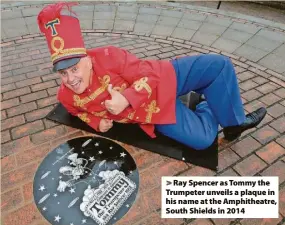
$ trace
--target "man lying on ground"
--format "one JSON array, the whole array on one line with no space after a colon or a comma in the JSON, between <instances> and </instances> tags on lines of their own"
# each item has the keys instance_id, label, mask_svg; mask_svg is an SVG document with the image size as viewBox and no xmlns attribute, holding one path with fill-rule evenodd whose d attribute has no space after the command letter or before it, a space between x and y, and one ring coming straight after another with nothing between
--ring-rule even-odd
<instances>
[{"instance_id":1,"label":"man lying on ground","mask_svg":"<svg viewBox=\"0 0 285 225\"><path fill-rule=\"evenodd\" d=\"M232 63L228 57L214 54L203 54L196 56L187 56L169 61L165 60L143 60L123 49L112 46L108 46L91 49L86 49L84 43L78 19L71 15L62 15L63 8L67 8L72 14L71 7L75 3L57 3L45 7L38 15L38 24L41 31L45 34L55 72L56 70L61 78L62 82L58 92L58 99L71 114L77 116L98 132L106 132L112 128L114 122L123 123L137 123L150 137L155 138L155 129L163 134L196 150L204 150L213 144L217 136L219 123L223 128L225 139L232 140L240 136L242 132L258 125L266 115L266 109L262 108L245 115L240 95L236 74ZM179 96L185 95L192 91L205 95L206 100L198 104L195 110L191 110L179 100Z\"/></svg>"}]
</instances>

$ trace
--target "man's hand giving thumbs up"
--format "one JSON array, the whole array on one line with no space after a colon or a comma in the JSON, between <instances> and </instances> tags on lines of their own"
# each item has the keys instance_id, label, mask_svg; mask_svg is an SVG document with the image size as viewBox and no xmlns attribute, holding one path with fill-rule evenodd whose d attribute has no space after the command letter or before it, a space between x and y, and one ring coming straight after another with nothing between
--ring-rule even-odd
<instances>
[{"instance_id":1,"label":"man's hand giving thumbs up","mask_svg":"<svg viewBox=\"0 0 285 225\"><path fill-rule=\"evenodd\" d=\"M108 85L108 89L107 89L110 95L111 95L111 99L105 101L105 106L108 111L112 114L116 115L120 114L123 110L129 106L129 102L128 101L121 93L117 91L112 89L112 84Z\"/></svg>"}]
</instances>

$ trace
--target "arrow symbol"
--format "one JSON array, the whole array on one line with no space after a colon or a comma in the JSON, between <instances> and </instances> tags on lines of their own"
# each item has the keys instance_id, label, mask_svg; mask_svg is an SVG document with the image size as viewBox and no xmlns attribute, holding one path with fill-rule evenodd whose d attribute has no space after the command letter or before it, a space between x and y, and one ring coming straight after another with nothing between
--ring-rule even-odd
<instances>
[{"instance_id":1,"label":"arrow symbol","mask_svg":"<svg viewBox=\"0 0 285 225\"><path fill-rule=\"evenodd\" d=\"M173 183L169 181L165 181L167 182L166 185L171 185Z\"/></svg>"}]
</instances>

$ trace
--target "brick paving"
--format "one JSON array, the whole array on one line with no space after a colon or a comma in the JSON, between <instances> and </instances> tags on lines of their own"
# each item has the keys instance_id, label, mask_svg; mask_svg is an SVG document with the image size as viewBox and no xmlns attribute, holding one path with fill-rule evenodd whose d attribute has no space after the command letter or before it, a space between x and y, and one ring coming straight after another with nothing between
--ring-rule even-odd
<instances>
[{"instance_id":1,"label":"brick paving","mask_svg":"<svg viewBox=\"0 0 285 225\"><path fill-rule=\"evenodd\" d=\"M263 65L231 52L203 44L164 35L137 35L130 32L109 32L105 30L90 30L84 33L85 42L88 48L110 45L121 47L127 49L141 58L170 60L175 57L207 53L222 54L230 57L235 66L246 111L251 111L261 106L267 107L268 114L262 123L258 127L247 132L239 139L231 143L225 142L220 135L219 169L217 173L191 164L182 162L127 145L122 144L134 158L139 169L140 177L140 190L136 201L130 210L117 224L124 225L189 224L227 225L232 224L265 224L269 225L284 224L285 220L285 124L285 81L283 75ZM45 41L40 35L31 35L2 43L1 68L1 145L2 149L1 162L1 208L2 214L1 221L3 225L44 225L48 224L38 211L33 201L32 190L33 177L37 168L45 156L57 146L69 139L82 136L91 135L89 133L49 121L44 118L57 104L56 91L60 81L57 75L52 73L50 58ZM278 176L280 183L280 202L279 219L160 219L160 184L161 176L171 176ZM152 14L157 13L157 8L153 8ZM179 13L175 13L172 17L180 17ZM187 101L185 95L182 100ZM169 15L164 11L165 16Z\"/></svg>"}]
</instances>

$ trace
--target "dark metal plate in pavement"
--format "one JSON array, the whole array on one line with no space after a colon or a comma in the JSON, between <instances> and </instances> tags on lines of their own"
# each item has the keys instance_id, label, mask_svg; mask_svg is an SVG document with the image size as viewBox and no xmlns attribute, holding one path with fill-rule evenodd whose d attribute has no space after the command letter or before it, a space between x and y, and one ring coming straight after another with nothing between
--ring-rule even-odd
<instances>
[{"instance_id":1,"label":"dark metal plate in pavement","mask_svg":"<svg viewBox=\"0 0 285 225\"><path fill-rule=\"evenodd\" d=\"M35 175L33 187L34 200L39 210L42 214L51 224L66 225L79 225L83 224L108 225L113 224L125 215L135 201L139 186L139 175L135 161L129 153L120 145L108 139L96 137L82 137L70 140L56 148L46 156L40 165Z\"/></svg>"}]
</instances>

